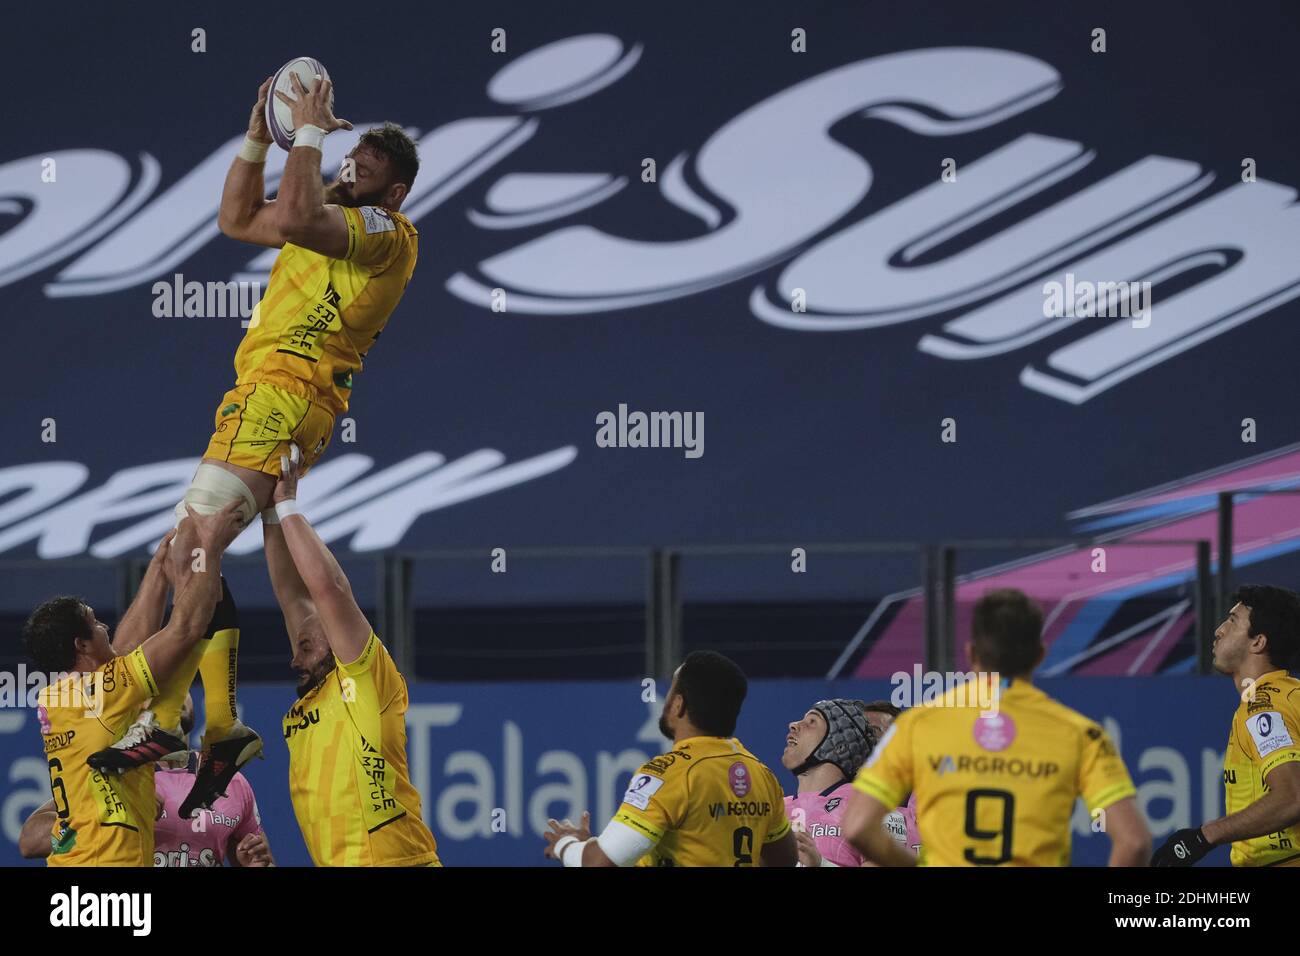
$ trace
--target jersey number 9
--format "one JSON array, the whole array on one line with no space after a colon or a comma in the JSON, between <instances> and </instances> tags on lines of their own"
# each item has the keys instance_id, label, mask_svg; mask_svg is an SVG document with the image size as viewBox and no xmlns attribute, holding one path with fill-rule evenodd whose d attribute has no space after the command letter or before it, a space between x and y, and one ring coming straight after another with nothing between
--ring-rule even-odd
<instances>
[{"instance_id":1,"label":"jersey number 9","mask_svg":"<svg viewBox=\"0 0 1300 956\"><path fill-rule=\"evenodd\" d=\"M967 848L964 852L964 857L967 862L977 865L999 865L1012 860L1012 837L1015 801L1012 793L1003 790L985 789L973 789L967 793L965 820L965 832L968 837L983 843L994 840L1000 840L998 856L981 855L976 848ZM1002 816L1000 828L995 830L980 829L977 824L977 809L980 799L1002 801Z\"/></svg>"}]
</instances>

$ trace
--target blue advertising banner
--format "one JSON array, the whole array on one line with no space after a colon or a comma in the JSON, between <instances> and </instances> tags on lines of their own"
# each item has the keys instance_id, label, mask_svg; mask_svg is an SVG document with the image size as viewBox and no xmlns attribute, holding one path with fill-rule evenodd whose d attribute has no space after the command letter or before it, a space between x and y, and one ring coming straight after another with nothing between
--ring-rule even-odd
<instances>
[{"instance_id":1,"label":"blue advertising banner","mask_svg":"<svg viewBox=\"0 0 1300 956\"><path fill-rule=\"evenodd\" d=\"M407 722L412 780L423 795L424 817L438 839L440 856L448 866L544 866L542 835L549 817L575 819L589 809L596 828L611 816L635 768L666 748L657 731L659 706L641 683L413 684ZM1044 680L1040 685L1063 702L1102 722L1119 746L1139 791L1139 800L1157 840L1175 828L1196 825L1223 813L1222 759L1235 699L1227 679L1185 677L1175 681L1161 678ZM290 685L242 688L243 719L267 736L267 757L247 769L276 859L281 865L310 865L287 794L287 752L279 733L280 721L294 699ZM793 777L779 766L788 723L801 718L811 704L824 697L889 698L892 688L888 682L754 681L736 734L793 793ZM49 798L49 772L40 753L35 711L22 709L0 710L0 865L20 864L16 843L21 824L30 811ZM1110 844L1096 832L1080 803L1073 820L1075 865L1104 865ZM1203 865L1227 865L1227 849L1219 849Z\"/></svg>"}]
</instances>

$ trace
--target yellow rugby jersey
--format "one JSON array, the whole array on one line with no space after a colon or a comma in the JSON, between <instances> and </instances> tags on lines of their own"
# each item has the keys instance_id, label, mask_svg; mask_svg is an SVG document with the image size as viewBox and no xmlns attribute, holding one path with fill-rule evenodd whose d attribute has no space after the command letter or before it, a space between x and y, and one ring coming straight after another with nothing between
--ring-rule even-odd
<instances>
[{"instance_id":1,"label":"yellow rugby jersey","mask_svg":"<svg viewBox=\"0 0 1300 956\"><path fill-rule=\"evenodd\" d=\"M353 374L362 370L362 362L404 293L417 259L418 233L409 220L399 213L375 206L341 207L349 233L349 250L343 259L333 259L287 242L277 256L268 285L235 357L237 385L265 382L327 407L336 416L347 410Z\"/></svg>"},{"instance_id":2,"label":"yellow rugby jersey","mask_svg":"<svg viewBox=\"0 0 1300 956\"><path fill-rule=\"evenodd\" d=\"M1227 814L1240 812L1267 792L1266 775L1279 764L1300 760L1300 680L1290 677L1284 669L1261 675L1250 694L1244 696L1234 715L1224 762L1225 808ZM1230 856L1233 866L1263 866L1300 862L1300 824L1287 829L1249 840L1234 841Z\"/></svg>"},{"instance_id":3,"label":"yellow rugby jersey","mask_svg":"<svg viewBox=\"0 0 1300 956\"><path fill-rule=\"evenodd\" d=\"M283 731L290 755L290 792L295 814L311 857L317 866L415 866L436 863L436 842L422 819L421 797L410 781L407 766L405 715L408 705L407 686L380 639L372 632L362 653L353 663L340 662L322 684L298 700L283 720Z\"/></svg>"},{"instance_id":4,"label":"yellow rugby jersey","mask_svg":"<svg viewBox=\"0 0 1300 956\"><path fill-rule=\"evenodd\" d=\"M900 805L915 791L918 829L924 836L917 864L936 866L999 865L1050 866L1070 864L1071 818L1075 797L1082 796L1090 812L1102 809L1136 792L1121 757L1100 725L1057 702L1025 680L1002 680L995 716L982 717L973 692L956 687L937 702L905 711L891 726L855 779L855 787L892 808Z\"/></svg>"},{"instance_id":5,"label":"yellow rugby jersey","mask_svg":"<svg viewBox=\"0 0 1300 956\"><path fill-rule=\"evenodd\" d=\"M638 861L638 866L759 866L762 847L785 836L790 831L782 791L772 772L734 738L694 737L676 743L674 749L645 763L635 774L614 819L654 841L656 846Z\"/></svg>"},{"instance_id":6,"label":"yellow rugby jersey","mask_svg":"<svg viewBox=\"0 0 1300 956\"><path fill-rule=\"evenodd\" d=\"M154 866L154 820L157 815L153 764L121 774L97 772L86 765L86 758L116 742L158 691L141 647L127 655L117 657L89 675L72 675L41 690L38 711L56 813L52 834L53 849L46 861L48 866Z\"/></svg>"}]
</instances>

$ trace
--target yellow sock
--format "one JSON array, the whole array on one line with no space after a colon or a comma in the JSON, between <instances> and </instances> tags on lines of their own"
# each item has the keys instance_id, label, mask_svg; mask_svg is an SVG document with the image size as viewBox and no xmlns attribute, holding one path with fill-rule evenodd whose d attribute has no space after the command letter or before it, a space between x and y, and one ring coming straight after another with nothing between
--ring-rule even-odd
<instances>
[{"instance_id":1,"label":"yellow sock","mask_svg":"<svg viewBox=\"0 0 1300 956\"><path fill-rule=\"evenodd\" d=\"M205 743L223 738L233 727L237 719L236 702L236 682L239 627L217 630L210 638L201 642L202 655L198 668L203 682L206 718Z\"/></svg>"},{"instance_id":2,"label":"yellow sock","mask_svg":"<svg viewBox=\"0 0 1300 956\"><path fill-rule=\"evenodd\" d=\"M160 687L160 693L151 706L160 726L165 730L172 731L180 727L182 706L197 673L203 652L203 645L207 642L200 642L192 650L179 669L168 682Z\"/></svg>"}]
</instances>

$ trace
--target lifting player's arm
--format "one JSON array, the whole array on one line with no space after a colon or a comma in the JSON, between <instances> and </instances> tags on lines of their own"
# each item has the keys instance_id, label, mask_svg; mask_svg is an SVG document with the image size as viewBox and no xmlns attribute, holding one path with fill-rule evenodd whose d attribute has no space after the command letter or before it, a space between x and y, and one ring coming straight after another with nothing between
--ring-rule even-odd
<instances>
[{"instance_id":1,"label":"lifting player's arm","mask_svg":"<svg viewBox=\"0 0 1300 956\"><path fill-rule=\"evenodd\" d=\"M300 456L295 445L289 457L281 456L282 469L272 497L281 520L280 527L290 555L320 619L326 638L335 657L345 664L356 661L364 650L372 632L370 624L357 605L347 578L336 559L302 514L295 509Z\"/></svg>"},{"instance_id":2,"label":"lifting player's arm","mask_svg":"<svg viewBox=\"0 0 1300 956\"><path fill-rule=\"evenodd\" d=\"M174 529L162 539L151 560L132 603L119 622L114 635L113 646L119 656L129 653L161 628L169 585L167 566L168 548L175 534Z\"/></svg>"},{"instance_id":3,"label":"lifting player's arm","mask_svg":"<svg viewBox=\"0 0 1300 956\"><path fill-rule=\"evenodd\" d=\"M282 612L292 647L304 622L316 613L316 608L309 592L298 571L279 523L267 523L264 519L263 526L264 546L269 574L275 596Z\"/></svg>"},{"instance_id":4,"label":"lifting player's arm","mask_svg":"<svg viewBox=\"0 0 1300 956\"><path fill-rule=\"evenodd\" d=\"M176 591L175 603L167 625L139 645L154 681L160 684L172 676L205 633L222 594L220 562L222 554L242 529L239 520L240 502L235 501L212 515L200 515L187 505L189 517L182 521L169 548L168 571Z\"/></svg>"},{"instance_id":5,"label":"lifting player's arm","mask_svg":"<svg viewBox=\"0 0 1300 956\"><path fill-rule=\"evenodd\" d=\"M18 844L21 856L27 859L43 859L49 856L52 851L51 835L57 816L54 799L52 799L32 812L21 828Z\"/></svg>"}]
</instances>

